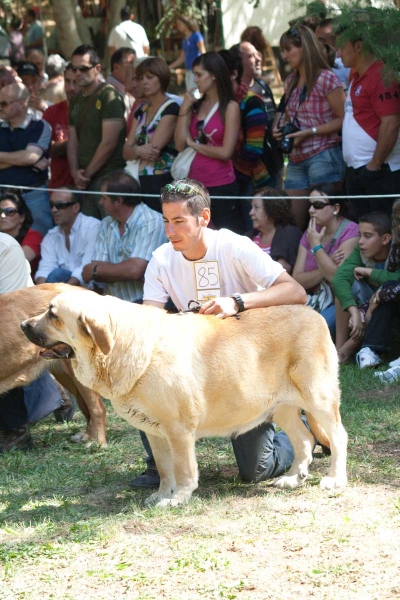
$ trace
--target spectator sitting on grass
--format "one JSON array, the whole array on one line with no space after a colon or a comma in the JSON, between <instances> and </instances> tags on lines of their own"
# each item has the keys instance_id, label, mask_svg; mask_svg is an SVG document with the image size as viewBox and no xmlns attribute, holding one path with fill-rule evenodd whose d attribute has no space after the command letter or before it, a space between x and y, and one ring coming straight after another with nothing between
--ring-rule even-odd
<instances>
[{"instance_id":1,"label":"spectator sitting on grass","mask_svg":"<svg viewBox=\"0 0 400 600\"><path fill-rule=\"evenodd\" d=\"M344 362L350 359L355 351L361 344L361 348L356 357L358 366L362 369L378 365L381 361L379 354L390 351L391 343L390 320L393 312L387 305L378 303L377 289L390 280L400 280L399 264L395 269L388 259L391 246L391 217L383 212L375 211L361 217L359 223L360 243L337 271L332 281L334 291L342 310L336 305L337 337L337 344L340 362ZM345 344L347 323L350 327L350 338ZM367 310L358 308L365 302ZM350 321L347 314L342 311L346 311L350 316Z\"/></svg>"}]
</instances>

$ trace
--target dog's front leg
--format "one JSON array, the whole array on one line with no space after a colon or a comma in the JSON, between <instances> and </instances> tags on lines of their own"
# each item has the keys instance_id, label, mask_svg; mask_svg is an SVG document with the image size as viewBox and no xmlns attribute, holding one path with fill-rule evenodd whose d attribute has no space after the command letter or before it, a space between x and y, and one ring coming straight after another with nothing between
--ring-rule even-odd
<instances>
[{"instance_id":1,"label":"dog's front leg","mask_svg":"<svg viewBox=\"0 0 400 600\"><path fill-rule=\"evenodd\" d=\"M176 486L171 451L167 439L146 433L153 453L156 464L160 477L160 484L159 489L145 500L145 505L163 505L162 502L171 498Z\"/></svg>"}]
</instances>

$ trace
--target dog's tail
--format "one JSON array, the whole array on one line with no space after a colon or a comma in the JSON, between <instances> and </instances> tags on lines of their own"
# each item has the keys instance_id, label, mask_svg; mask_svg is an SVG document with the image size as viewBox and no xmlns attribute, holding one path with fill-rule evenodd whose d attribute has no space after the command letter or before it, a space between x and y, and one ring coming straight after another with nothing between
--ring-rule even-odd
<instances>
[{"instance_id":1,"label":"dog's tail","mask_svg":"<svg viewBox=\"0 0 400 600\"><path fill-rule=\"evenodd\" d=\"M328 437L325 431L319 423L314 418L310 412L305 411L306 417L312 433L317 439L320 444L330 449L330 442Z\"/></svg>"}]
</instances>

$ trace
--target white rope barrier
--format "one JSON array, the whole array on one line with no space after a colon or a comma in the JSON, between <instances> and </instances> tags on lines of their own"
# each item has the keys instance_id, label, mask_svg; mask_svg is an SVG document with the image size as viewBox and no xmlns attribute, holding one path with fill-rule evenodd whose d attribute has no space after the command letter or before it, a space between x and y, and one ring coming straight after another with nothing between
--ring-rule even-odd
<instances>
[{"instance_id":1,"label":"white rope barrier","mask_svg":"<svg viewBox=\"0 0 400 600\"><path fill-rule=\"evenodd\" d=\"M400 190L398 194L361 195L346 196L346 194L336 197L350 200L355 199L368 199L391 198L395 199L400 198ZM35 187L10 185L0 184L0 189L33 190L37 190L41 189L50 192L58 192L63 190L63 187L57 188L44 188L39 186ZM243 199L252 200L257 193L257 189L252 196L218 196L210 195L212 199L219 199L232 200ZM263 198L274 200L282 199L303 200L309 197L307 196L286 196L268 196ZM133 197L152 198L159 198L161 194L144 194L139 192L137 193L127 193L123 196ZM70 194L101 195L101 191L77 190L67 190ZM121 196L121 193L115 192L107 192L107 196Z\"/></svg>"}]
</instances>

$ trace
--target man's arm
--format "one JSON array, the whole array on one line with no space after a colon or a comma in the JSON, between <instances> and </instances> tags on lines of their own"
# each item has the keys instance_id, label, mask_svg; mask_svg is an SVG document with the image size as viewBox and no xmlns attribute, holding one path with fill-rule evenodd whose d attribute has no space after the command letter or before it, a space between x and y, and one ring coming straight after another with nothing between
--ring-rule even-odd
<instances>
[{"instance_id":1,"label":"man's arm","mask_svg":"<svg viewBox=\"0 0 400 600\"><path fill-rule=\"evenodd\" d=\"M91 179L106 163L117 146L118 140L123 124L123 120L113 120L103 120L102 125L102 140L88 166L85 170L85 176Z\"/></svg>"},{"instance_id":2,"label":"man's arm","mask_svg":"<svg viewBox=\"0 0 400 600\"><path fill-rule=\"evenodd\" d=\"M83 280L87 283L93 279L93 270L96 264L97 265L96 274L96 281L107 283L113 283L119 281L126 281L139 280L143 279L148 262L146 260L139 258L131 258L119 263L113 263L97 261L88 264L84 267L82 272Z\"/></svg>"},{"instance_id":3,"label":"man's arm","mask_svg":"<svg viewBox=\"0 0 400 600\"><path fill-rule=\"evenodd\" d=\"M299 304L305 304L307 300L307 296L303 287L299 284L287 273L283 272L269 288L259 291L243 294L241 294L244 304L245 310L273 306ZM213 314L220 318L224 318L238 314L238 307L236 301L232 298L221 297L208 302L203 305L200 310L200 314Z\"/></svg>"},{"instance_id":4,"label":"man's arm","mask_svg":"<svg viewBox=\"0 0 400 600\"><path fill-rule=\"evenodd\" d=\"M25 150L21 150L13 152L0 152L0 163L2 163L8 167L11 166L31 166L35 164L43 156L44 150L38 146L29 144L28 145Z\"/></svg>"},{"instance_id":5,"label":"man's arm","mask_svg":"<svg viewBox=\"0 0 400 600\"><path fill-rule=\"evenodd\" d=\"M74 126L69 125L68 130L69 131L67 145L67 156L71 174L74 180L78 171L79 167L78 160L79 142L76 130Z\"/></svg>"},{"instance_id":6,"label":"man's arm","mask_svg":"<svg viewBox=\"0 0 400 600\"><path fill-rule=\"evenodd\" d=\"M367 165L367 170L376 171L380 170L382 166L385 162L388 156L394 147L398 138L400 125L400 114L382 116L378 136L377 145L373 156L371 160Z\"/></svg>"},{"instance_id":7,"label":"man's arm","mask_svg":"<svg viewBox=\"0 0 400 600\"><path fill-rule=\"evenodd\" d=\"M67 155L67 146L68 142L66 139L65 141L59 142L52 142L49 152L50 159L51 158L57 158L66 157Z\"/></svg>"},{"instance_id":8,"label":"man's arm","mask_svg":"<svg viewBox=\"0 0 400 600\"><path fill-rule=\"evenodd\" d=\"M50 234L48 234L43 238L41 245L41 257L38 268L35 278L35 283L38 284L44 283L48 275L55 269L59 267L58 259L55 245L56 241L56 238Z\"/></svg>"}]
</instances>

